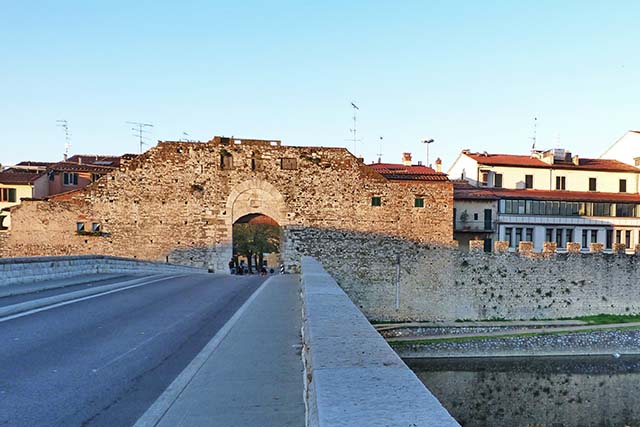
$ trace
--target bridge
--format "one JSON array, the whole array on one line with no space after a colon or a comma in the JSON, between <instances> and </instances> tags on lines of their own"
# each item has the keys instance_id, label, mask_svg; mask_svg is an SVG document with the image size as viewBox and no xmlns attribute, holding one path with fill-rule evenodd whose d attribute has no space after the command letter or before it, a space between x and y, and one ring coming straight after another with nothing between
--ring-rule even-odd
<instances>
[{"instance_id":1,"label":"bridge","mask_svg":"<svg viewBox=\"0 0 640 427\"><path fill-rule=\"evenodd\" d=\"M302 257L301 274L272 275L268 277L213 274L197 268L103 256L74 256L0 259L0 371L0 425L25 426L111 426L118 425L153 426L458 426L448 413L385 342L321 265L312 257Z\"/></svg>"}]
</instances>

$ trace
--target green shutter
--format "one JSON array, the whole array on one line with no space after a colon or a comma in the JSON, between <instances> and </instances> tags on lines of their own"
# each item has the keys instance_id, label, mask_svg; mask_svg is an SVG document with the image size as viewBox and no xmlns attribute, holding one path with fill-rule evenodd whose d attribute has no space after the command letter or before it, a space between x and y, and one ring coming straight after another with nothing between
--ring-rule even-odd
<instances>
[{"instance_id":1,"label":"green shutter","mask_svg":"<svg viewBox=\"0 0 640 427\"><path fill-rule=\"evenodd\" d=\"M10 188L8 191L8 201L11 202L16 202L16 189L14 188Z\"/></svg>"}]
</instances>

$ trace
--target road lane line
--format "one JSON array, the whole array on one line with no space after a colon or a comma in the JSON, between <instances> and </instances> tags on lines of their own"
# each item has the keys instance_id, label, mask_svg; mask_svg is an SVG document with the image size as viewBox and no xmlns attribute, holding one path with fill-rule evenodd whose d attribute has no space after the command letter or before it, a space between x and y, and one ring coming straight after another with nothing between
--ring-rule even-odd
<instances>
[{"instance_id":1,"label":"road lane line","mask_svg":"<svg viewBox=\"0 0 640 427\"><path fill-rule=\"evenodd\" d=\"M67 294L58 295L53 297L44 298L40 300L30 301L2 308L0 312L5 311L9 311L12 309L19 309L19 306L24 306L33 304L37 308L21 310L16 314L11 314L4 317L0 318L0 323L44 311L63 306L107 295L114 293L147 285L161 281L183 276L185 275L173 275L132 285L117 288L97 293L89 293L86 291L94 291L97 289L78 291ZM68 297L74 295L80 296L72 299L64 299L64 297ZM39 302L44 305L38 307ZM107 285L106 287L113 285ZM83 294L86 296L81 296Z\"/></svg>"}]
</instances>

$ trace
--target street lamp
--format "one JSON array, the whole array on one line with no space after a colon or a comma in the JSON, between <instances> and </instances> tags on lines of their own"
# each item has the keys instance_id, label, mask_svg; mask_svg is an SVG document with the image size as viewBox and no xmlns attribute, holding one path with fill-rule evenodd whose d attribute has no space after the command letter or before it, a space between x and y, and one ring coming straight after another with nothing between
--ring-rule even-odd
<instances>
[{"instance_id":1,"label":"street lamp","mask_svg":"<svg viewBox=\"0 0 640 427\"><path fill-rule=\"evenodd\" d=\"M427 163L426 166L429 167L430 167L429 158L429 145L434 142L434 139L432 138L428 138L430 139L423 139L420 141L426 145L426 159Z\"/></svg>"}]
</instances>

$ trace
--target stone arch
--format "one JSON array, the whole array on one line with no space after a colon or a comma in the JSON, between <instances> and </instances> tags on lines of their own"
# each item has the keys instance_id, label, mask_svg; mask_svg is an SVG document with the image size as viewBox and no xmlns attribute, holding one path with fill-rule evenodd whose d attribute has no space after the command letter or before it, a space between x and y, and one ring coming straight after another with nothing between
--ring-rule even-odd
<instances>
[{"instance_id":1,"label":"stone arch","mask_svg":"<svg viewBox=\"0 0 640 427\"><path fill-rule=\"evenodd\" d=\"M232 255L232 242L233 224L239 219L248 215L257 214L265 215L277 222L280 227L288 226L289 220L287 207L284 198L277 188L268 182L258 179L250 179L239 184L232 188L227 199L223 214L227 237L226 241L220 243L218 251L216 271L228 271L227 264Z\"/></svg>"}]
</instances>

